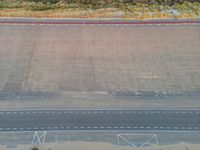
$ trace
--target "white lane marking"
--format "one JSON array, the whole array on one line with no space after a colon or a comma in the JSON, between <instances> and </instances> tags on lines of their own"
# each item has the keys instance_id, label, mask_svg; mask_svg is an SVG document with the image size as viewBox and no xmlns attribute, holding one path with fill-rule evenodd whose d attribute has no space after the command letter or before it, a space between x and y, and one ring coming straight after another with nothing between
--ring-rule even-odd
<instances>
[{"instance_id":1,"label":"white lane marking","mask_svg":"<svg viewBox=\"0 0 200 150\"><path fill-rule=\"evenodd\" d=\"M57 111L57 113L61 113L61 111Z\"/></svg>"},{"instance_id":2,"label":"white lane marking","mask_svg":"<svg viewBox=\"0 0 200 150\"><path fill-rule=\"evenodd\" d=\"M200 24L198 23L179 23L175 24L177 23L171 24L32 24L28 23L26 24L22 23L24 24L20 23L21 24L13 23L1 23L0 25L18 26L52 26L63 27L61 26L65 27L70 26L68 27L81 26L79 27L84 26L98 26L96 27L101 26L154 26L152 25L157 26L188 26L186 25L195 26Z\"/></svg>"}]
</instances>

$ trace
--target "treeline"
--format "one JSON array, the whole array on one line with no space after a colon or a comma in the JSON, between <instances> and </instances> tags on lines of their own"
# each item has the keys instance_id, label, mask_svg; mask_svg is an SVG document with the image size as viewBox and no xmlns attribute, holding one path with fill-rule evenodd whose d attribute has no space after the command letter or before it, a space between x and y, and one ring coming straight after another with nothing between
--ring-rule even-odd
<instances>
[{"instance_id":1,"label":"treeline","mask_svg":"<svg viewBox=\"0 0 200 150\"><path fill-rule=\"evenodd\" d=\"M171 6L175 4L181 4L185 2L200 2L200 0L27 0L25 1L37 2L41 2L45 4L55 4L61 2L68 3L72 3L89 4L96 4L101 3L105 4L118 3L130 3L134 4L138 3L147 4L154 4L167 5Z\"/></svg>"}]
</instances>

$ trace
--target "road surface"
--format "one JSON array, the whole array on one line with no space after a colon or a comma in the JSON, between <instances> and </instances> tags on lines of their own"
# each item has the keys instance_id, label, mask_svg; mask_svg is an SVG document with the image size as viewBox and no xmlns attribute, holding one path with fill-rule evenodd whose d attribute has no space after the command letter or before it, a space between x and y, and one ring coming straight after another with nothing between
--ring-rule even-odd
<instances>
[{"instance_id":1,"label":"road surface","mask_svg":"<svg viewBox=\"0 0 200 150\"><path fill-rule=\"evenodd\" d=\"M37 131L44 130L42 131L51 130L165 130L172 131L176 130L183 131L200 131L200 110L68 110L35 110L13 111L0 111L0 132L11 131Z\"/></svg>"}]
</instances>

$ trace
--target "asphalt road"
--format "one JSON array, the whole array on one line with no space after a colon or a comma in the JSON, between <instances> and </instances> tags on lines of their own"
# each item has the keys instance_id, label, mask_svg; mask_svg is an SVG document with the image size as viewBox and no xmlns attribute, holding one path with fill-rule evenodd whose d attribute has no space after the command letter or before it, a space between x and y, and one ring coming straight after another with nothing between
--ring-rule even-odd
<instances>
[{"instance_id":1,"label":"asphalt road","mask_svg":"<svg viewBox=\"0 0 200 150\"><path fill-rule=\"evenodd\" d=\"M44 130L42 131L51 130L169 130L196 131L200 131L200 110L27 110L23 111L0 111L0 132L9 131L37 131Z\"/></svg>"}]
</instances>

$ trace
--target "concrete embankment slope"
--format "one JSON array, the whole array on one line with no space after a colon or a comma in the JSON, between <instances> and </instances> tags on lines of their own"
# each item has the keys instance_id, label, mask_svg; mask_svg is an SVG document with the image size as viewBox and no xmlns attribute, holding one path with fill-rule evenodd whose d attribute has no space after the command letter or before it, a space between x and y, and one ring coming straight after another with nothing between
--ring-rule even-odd
<instances>
[{"instance_id":1,"label":"concrete embankment slope","mask_svg":"<svg viewBox=\"0 0 200 150\"><path fill-rule=\"evenodd\" d=\"M154 91L153 95L159 95L163 96L175 91L175 96L178 94L182 95L184 91L189 91L189 95L197 94L200 89L200 27L198 24L160 25L115 25L117 24L109 25L104 24L98 25L49 24L6 24L0 23L0 83L1 99L6 97L6 93L12 93L17 92L21 93L48 92L92 92L101 91L105 92L122 91L119 95L128 95L137 96L141 94L128 92L126 91ZM152 95L152 93L144 93L148 95Z\"/></svg>"}]
</instances>

